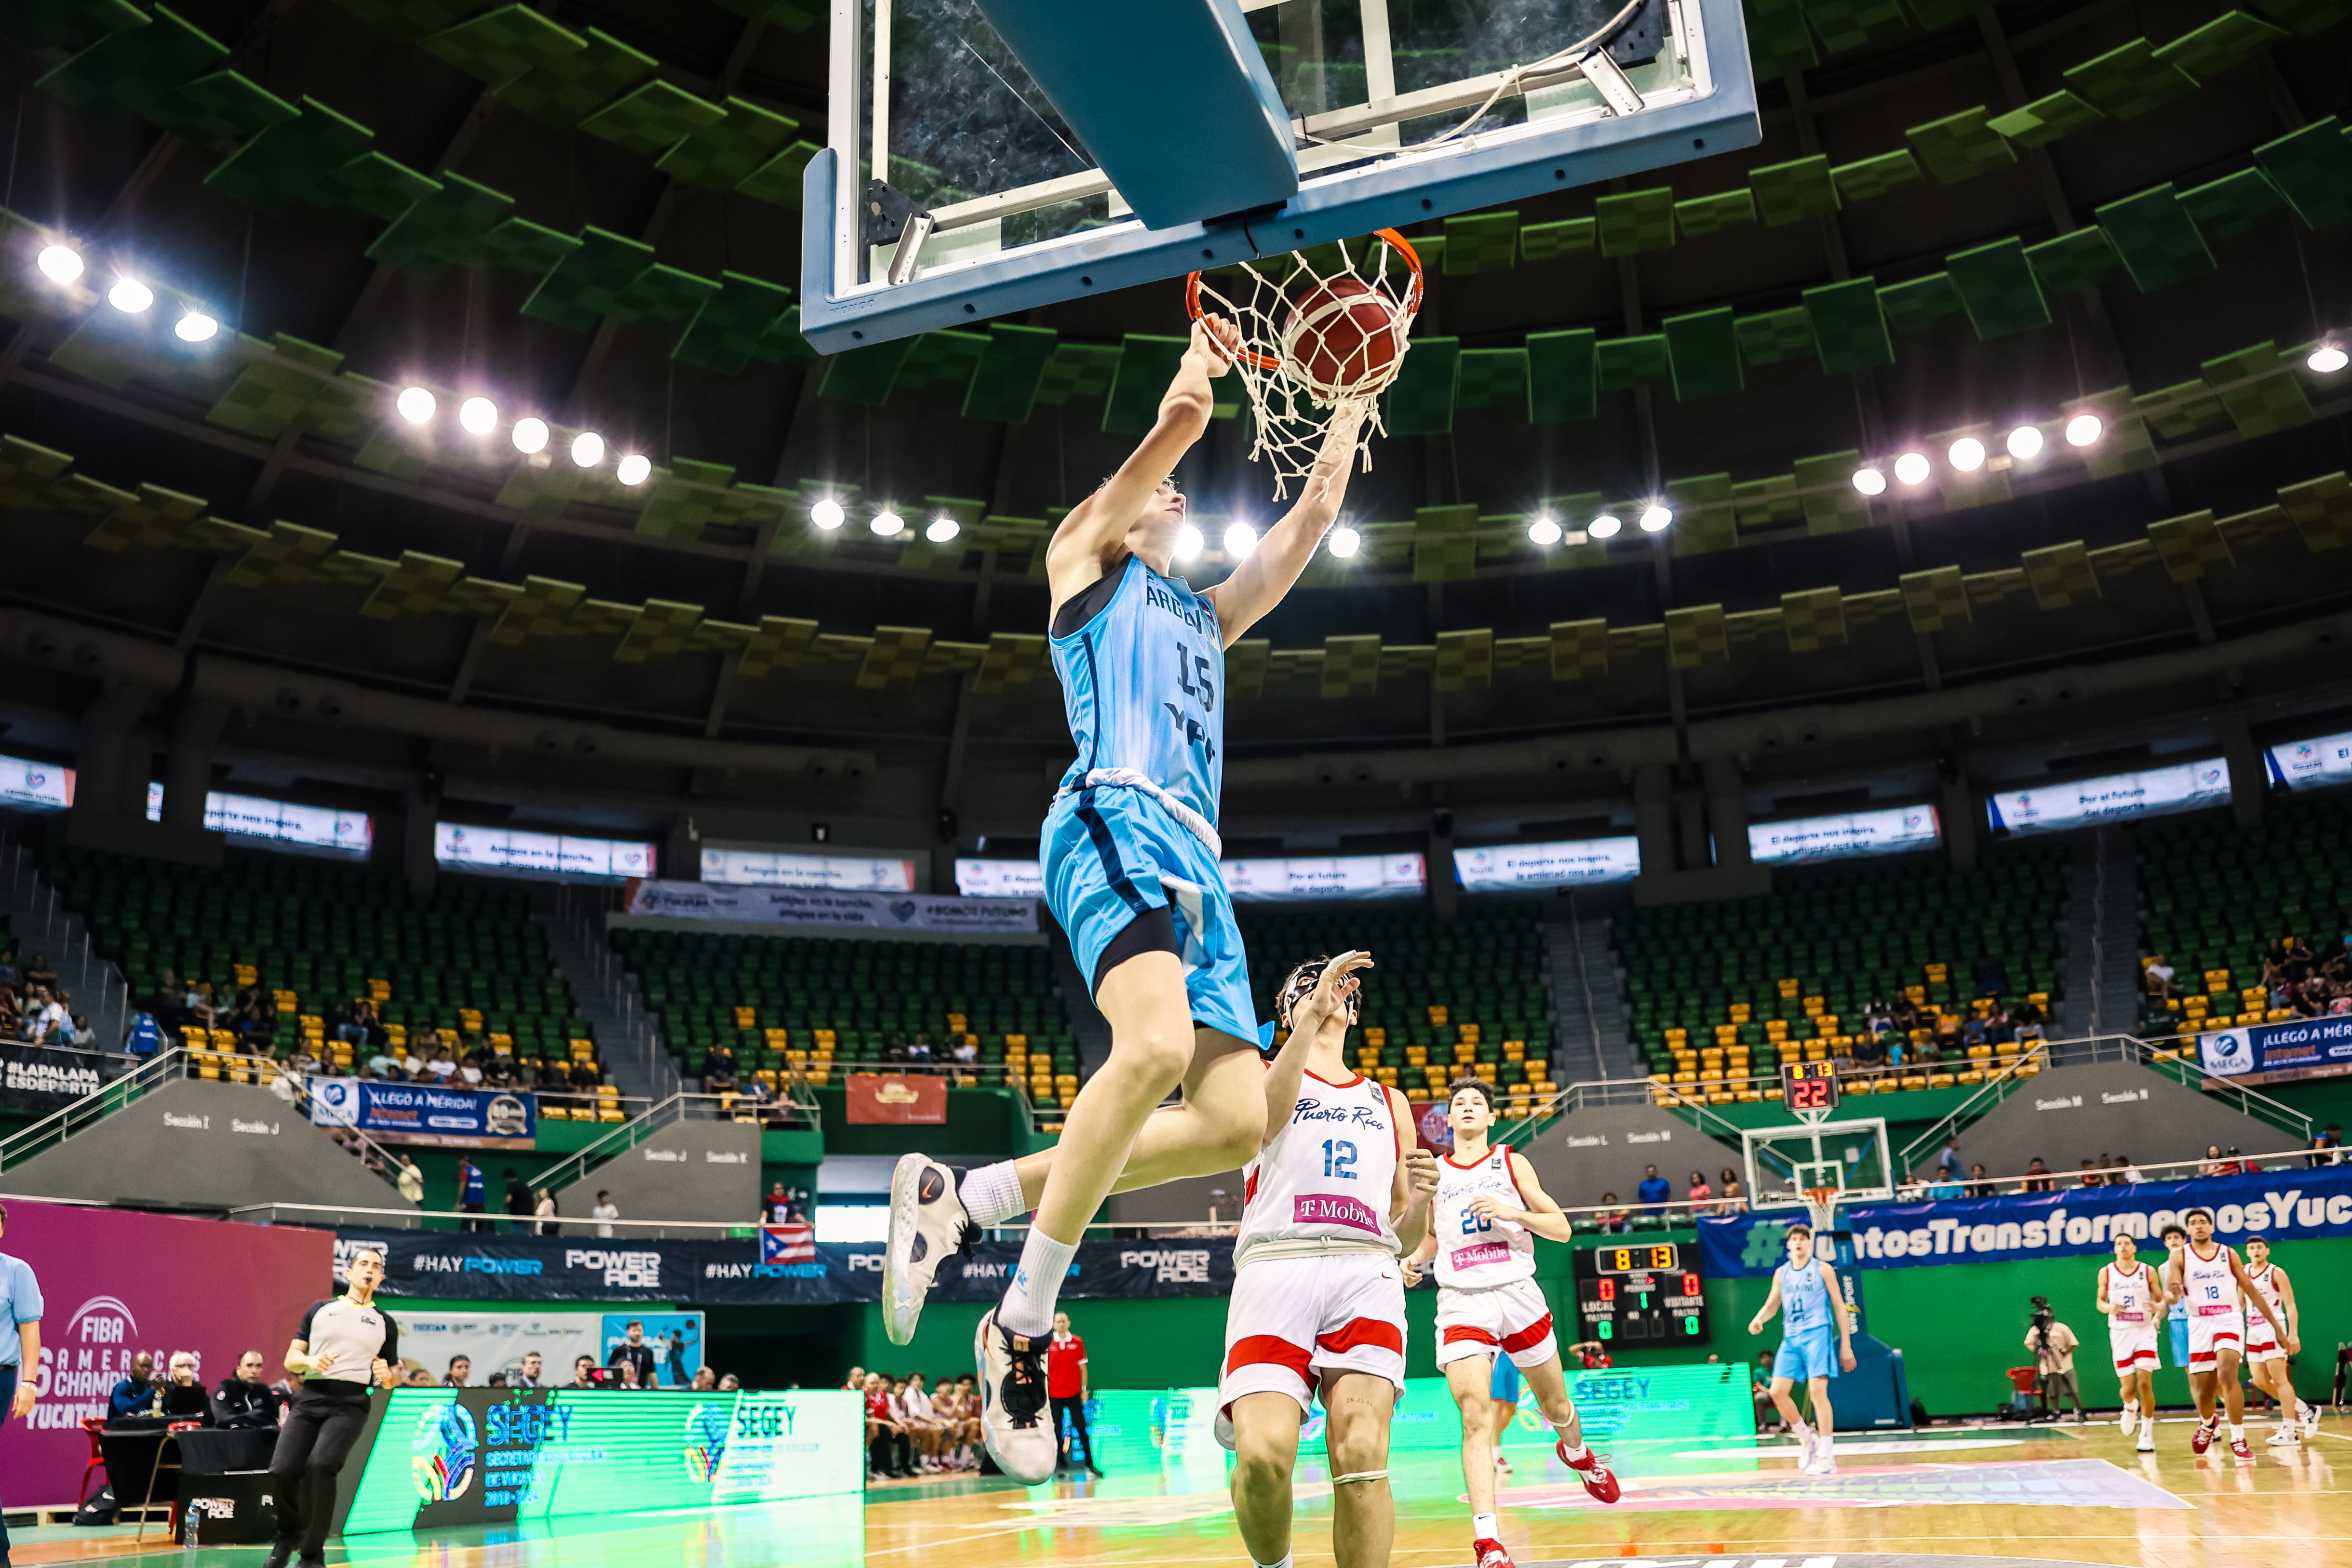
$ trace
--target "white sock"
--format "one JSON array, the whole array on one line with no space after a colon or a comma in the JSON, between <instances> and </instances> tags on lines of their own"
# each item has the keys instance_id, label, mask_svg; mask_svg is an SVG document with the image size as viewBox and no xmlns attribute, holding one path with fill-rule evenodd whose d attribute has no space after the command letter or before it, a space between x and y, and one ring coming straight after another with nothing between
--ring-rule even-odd
<instances>
[{"instance_id":1,"label":"white sock","mask_svg":"<svg viewBox=\"0 0 2352 1568\"><path fill-rule=\"evenodd\" d=\"M1287 1552L1276 1563L1256 1563L1255 1558L1252 1559L1255 1568L1293 1568L1293 1553Z\"/></svg>"},{"instance_id":2,"label":"white sock","mask_svg":"<svg viewBox=\"0 0 2352 1568\"><path fill-rule=\"evenodd\" d=\"M1792 1431L1801 1439L1809 1439L1814 1436L1812 1430L1807 1422L1801 1417L1793 1423Z\"/></svg>"},{"instance_id":3,"label":"white sock","mask_svg":"<svg viewBox=\"0 0 2352 1568\"><path fill-rule=\"evenodd\" d=\"M1572 1461L1585 1458L1589 1450L1581 1444L1563 1447L1560 1451L1566 1459Z\"/></svg>"},{"instance_id":4,"label":"white sock","mask_svg":"<svg viewBox=\"0 0 2352 1568\"><path fill-rule=\"evenodd\" d=\"M1049 1334L1060 1290L1077 1250L1078 1243L1055 1241L1040 1228L1033 1228L1028 1231L1020 1262L997 1313L997 1323L1012 1333L1035 1338Z\"/></svg>"},{"instance_id":5,"label":"white sock","mask_svg":"<svg viewBox=\"0 0 2352 1568\"><path fill-rule=\"evenodd\" d=\"M968 1215L975 1224L985 1228L1004 1224L1027 1212L1029 1207L1024 1199L1019 1176L1013 1162L1004 1161L968 1170L958 1191Z\"/></svg>"},{"instance_id":6,"label":"white sock","mask_svg":"<svg viewBox=\"0 0 2352 1568\"><path fill-rule=\"evenodd\" d=\"M2232 1442L2244 1441L2244 1428L2242 1424L2232 1422L2230 1427L2231 1438Z\"/></svg>"},{"instance_id":7,"label":"white sock","mask_svg":"<svg viewBox=\"0 0 2352 1568\"><path fill-rule=\"evenodd\" d=\"M1494 1512L1474 1513L1474 1540L1498 1540L1498 1518Z\"/></svg>"}]
</instances>

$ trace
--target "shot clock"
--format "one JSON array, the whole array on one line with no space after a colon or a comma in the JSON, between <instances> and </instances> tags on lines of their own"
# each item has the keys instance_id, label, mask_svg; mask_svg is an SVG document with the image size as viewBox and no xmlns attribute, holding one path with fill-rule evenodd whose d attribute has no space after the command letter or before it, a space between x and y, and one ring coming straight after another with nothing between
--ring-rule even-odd
<instances>
[{"instance_id":1,"label":"shot clock","mask_svg":"<svg viewBox=\"0 0 2352 1568\"><path fill-rule=\"evenodd\" d=\"M1840 1103L1840 1092L1833 1064L1827 1061L1783 1062L1780 1071L1784 1103L1790 1112L1823 1113L1834 1111Z\"/></svg>"},{"instance_id":2,"label":"shot clock","mask_svg":"<svg viewBox=\"0 0 2352 1568\"><path fill-rule=\"evenodd\" d=\"M1615 1346L1663 1348L1706 1343L1708 1333L1703 1280L1696 1248L1685 1244L1631 1239L1579 1246L1572 1257L1572 1278L1578 1303L1579 1338Z\"/></svg>"}]
</instances>

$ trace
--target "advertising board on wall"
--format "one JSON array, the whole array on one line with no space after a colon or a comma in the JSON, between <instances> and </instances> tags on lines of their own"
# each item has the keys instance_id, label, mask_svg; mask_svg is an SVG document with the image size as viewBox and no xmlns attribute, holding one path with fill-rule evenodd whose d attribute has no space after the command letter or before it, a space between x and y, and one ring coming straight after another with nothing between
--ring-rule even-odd
<instances>
[{"instance_id":1,"label":"advertising board on wall","mask_svg":"<svg viewBox=\"0 0 2352 1568\"><path fill-rule=\"evenodd\" d=\"M1425 891L1426 865L1422 854L1402 854L1230 860L1220 862L1229 893L1234 903L1372 899L1421 896Z\"/></svg>"},{"instance_id":2,"label":"advertising board on wall","mask_svg":"<svg viewBox=\"0 0 2352 1568\"><path fill-rule=\"evenodd\" d=\"M2206 1072L2250 1084L2352 1073L2352 1014L2328 1016L2216 1031L2200 1037L2198 1061Z\"/></svg>"},{"instance_id":3,"label":"advertising board on wall","mask_svg":"<svg viewBox=\"0 0 2352 1568\"><path fill-rule=\"evenodd\" d=\"M320 1126L352 1126L382 1142L488 1148L534 1149L537 1119L536 1096L528 1092L444 1087L416 1083L391 1083L349 1077L314 1077L309 1080L311 1121Z\"/></svg>"},{"instance_id":4,"label":"advertising board on wall","mask_svg":"<svg viewBox=\"0 0 2352 1568\"><path fill-rule=\"evenodd\" d=\"M54 1112L94 1092L123 1065L125 1059L71 1049L10 1043L0 1043L0 1108Z\"/></svg>"},{"instance_id":5,"label":"advertising board on wall","mask_svg":"<svg viewBox=\"0 0 2352 1568\"><path fill-rule=\"evenodd\" d=\"M2215 757L2147 770L1992 793L1986 801L1990 827L2017 834L2070 829L2095 822L2185 811L2229 802L2231 791L2225 758Z\"/></svg>"},{"instance_id":6,"label":"advertising board on wall","mask_svg":"<svg viewBox=\"0 0 2352 1568\"><path fill-rule=\"evenodd\" d=\"M633 915L787 926L809 925L966 935L1024 935L1037 931L1036 904L1025 899L959 897L817 889L717 886L709 883L647 880L631 883L626 894L626 911Z\"/></svg>"},{"instance_id":7,"label":"advertising board on wall","mask_svg":"<svg viewBox=\"0 0 2352 1568\"><path fill-rule=\"evenodd\" d=\"M1940 842L1940 821L1933 805L1920 804L1877 810L1750 824L1748 831L1751 860L1761 864L1795 863L1932 849Z\"/></svg>"},{"instance_id":8,"label":"advertising board on wall","mask_svg":"<svg viewBox=\"0 0 2352 1568\"><path fill-rule=\"evenodd\" d=\"M1632 834L1589 840L1523 844L1504 844L1456 850L1453 852L1457 883L1465 893L1502 892L1604 884L1632 880L1641 873L1638 839Z\"/></svg>"}]
</instances>

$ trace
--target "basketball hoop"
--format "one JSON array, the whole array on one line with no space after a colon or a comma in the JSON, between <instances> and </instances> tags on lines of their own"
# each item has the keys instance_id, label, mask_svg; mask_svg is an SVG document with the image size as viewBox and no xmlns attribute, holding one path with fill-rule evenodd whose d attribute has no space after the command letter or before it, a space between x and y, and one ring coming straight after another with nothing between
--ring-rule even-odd
<instances>
[{"instance_id":1,"label":"basketball hoop","mask_svg":"<svg viewBox=\"0 0 2352 1568\"><path fill-rule=\"evenodd\" d=\"M1838 1197L1842 1189L1835 1187L1809 1187L1802 1188L1805 1202L1816 1236L1827 1232L1832 1225Z\"/></svg>"},{"instance_id":2,"label":"basketball hoop","mask_svg":"<svg viewBox=\"0 0 2352 1568\"><path fill-rule=\"evenodd\" d=\"M1342 404L1365 405L1367 433L1382 433L1376 398L1398 377L1424 290L1421 261L1410 243L1393 228L1376 231L1380 256L1368 278L1343 242L1336 246L1340 266L1327 275L1299 252L1243 267L1239 298L1228 298L1197 271L1188 277L1187 312L1197 322L1208 312L1203 301L1222 307L1242 331L1243 346L1234 361L1251 406L1254 428L1249 460L1265 459L1276 472L1275 498L1286 498L1290 479L1304 479L1316 462L1332 413ZM1369 444L1364 446L1364 467L1370 468Z\"/></svg>"}]
</instances>

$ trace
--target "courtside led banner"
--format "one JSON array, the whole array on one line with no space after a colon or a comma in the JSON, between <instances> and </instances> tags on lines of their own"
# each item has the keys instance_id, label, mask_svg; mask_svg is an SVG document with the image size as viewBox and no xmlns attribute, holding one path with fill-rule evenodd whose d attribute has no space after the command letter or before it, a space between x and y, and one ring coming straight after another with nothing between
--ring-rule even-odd
<instances>
[{"instance_id":1,"label":"courtside led banner","mask_svg":"<svg viewBox=\"0 0 2352 1568\"><path fill-rule=\"evenodd\" d=\"M1939 821L1934 806L1924 804L1873 811L1753 824L1748 829L1751 859L1758 863L1792 863L1932 849L1940 842Z\"/></svg>"},{"instance_id":2,"label":"courtside led banner","mask_svg":"<svg viewBox=\"0 0 2352 1568\"><path fill-rule=\"evenodd\" d=\"M2018 834L2069 829L2095 822L2185 811L2229 802L2231 793L2225 759L2217 757L2144 771L1994 793L1986 801L1990 828Z\"/></svg>"},{"instance_id":3,"label":"courtside led banner","mask_svg":"<svg viewBox=\"0 0 2352 1568\"><path fill-rule=\"evenodd\" d=\"M1863 1207L1838 1214L1837 1230L1851 1233L1859 1267L1913 1268L1963 1263L2106 1255L2116 1233L2158 1247L2162 1229L2195 1207L2210 1212L2221 1241L2233 1246L2258 1233L2277 1246L2316 1238L2352 1236L2352 1166L2300 1167L2251 1175ZM1700 1221L1704 1272L1710 1278L1767 1276L1785 1260L1785 1231L1804 1211L1792 1207Z\"/></svg>"},{"instance_id":4,"label":"courtside led banner","mask_svg":"<svg viewBox=\"0 0 2352 1568\"><path fill-rule=\"evenodd\" d=\"M341 1533L356 1535L593 1514L610 1515L818 1497L862 1490L865 1460L861 1396L845 1390L720 1393L403 1387L377 1396L362 1447L346 1468L347 1503Z\"/></svg>"},{"instance_id":5,"label":"courtside led banner","mask_svg":"<svg viewBox=\"0 0 2352 1568\"><path fill-rule=\"evenodd\" d=\"M1633 880L1641 871L1637 839L1625 835L1593 840L1487 846L1453 852L1457 883L1465 893L1503 892L1557 887L1603 884Z\"/></svg>"}]
</instances>

